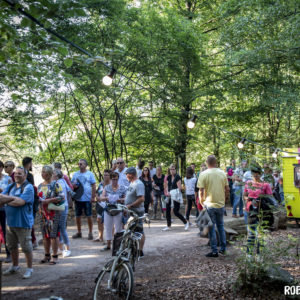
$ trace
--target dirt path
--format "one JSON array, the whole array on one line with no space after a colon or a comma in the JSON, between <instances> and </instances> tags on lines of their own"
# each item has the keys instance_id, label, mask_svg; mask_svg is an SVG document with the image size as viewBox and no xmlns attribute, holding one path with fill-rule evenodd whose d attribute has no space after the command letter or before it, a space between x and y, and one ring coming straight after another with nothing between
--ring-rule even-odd
<instances>
[{"instance_id":1,"label":"dirt path","mask_svg":"<svg viewBox=\"0 0 300 300\"><path fill-rule=\"evenodd\" d=\"M135 274L135 290L134 299L232 299L236 298L228 282L236 277L236 269L235 260L239 252L238 248L230 246L226 256L215 259L206 258L205 254L211 250L207 245L208 240L197 237L198 230L195 226L185 232L183 224L175 218L172 231L162 232L161 229L166 226L165 221L152 221L151 228L145 227L146 240L145 249L145 257L138 262ZM2 299L38 299L48 297L52 295L60 296L64 299L91 299L94 286L94 280L102 266L110 257L109 253L100 253L99 249L104 245L87 240L87 231L83 230L84 239L71 240L72 257L60 258L58 264L54 266L38 264L43 255L42 245L34 253L34 273L31 279L23 280L21 274L3 277ZM274 234L285 236L289 233L295 235L299 234L299 229L291 229L287 231L278 232ZM300 279L300 272L299 267L289 269L293 275ZM21 253L20 265L23 273L25 265L24 257ZM68 230L70 237L75 231L75 226L69 226ZM96 236L96 227L94 227L94 235ZM5 263L4 268L9 267Z\"/></svg>"}]
</instances>

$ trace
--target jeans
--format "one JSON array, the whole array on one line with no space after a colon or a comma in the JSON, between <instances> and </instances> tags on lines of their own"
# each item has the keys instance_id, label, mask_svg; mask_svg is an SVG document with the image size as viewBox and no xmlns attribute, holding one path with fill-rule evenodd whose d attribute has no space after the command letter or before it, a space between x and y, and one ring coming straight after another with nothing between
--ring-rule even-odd
<instances>
[{"instance_id":1,"label":"jeans","mask_svg":"<svg viewBox=\"0 0 300 300\"><path fill-rule=\"evenodd\" d=\"M220 250L222 251L226 251L226 237L223 218L224 212L225 207L219 208L213 208L207 207L207 211L212 221L213 225L209 232L211 248L213 253L218 253L217 242L215 227L216 226L217 226L219 234L220 242Z\"/></svg>"},{"instance_id":2,"label":"jeans","mask_svg":"<svg viewBox=\"0 0 300 300\"><path fill-rule=\"evenodd\" d=\"M195 199L195 195L187 195L187 207L186 216L186 220L189 221L190 211L191 213L191 211L193 203L196 209L196 217L198 217L199 213L196 203Z\"/></svg>"},{"instance_id":3,"label":"jeans","mask_svg":"<svg viewBox=\"0 0 300 300\"><path fill-rule=\"evenodd\" d=\"M185 225L187 222L183 215L179 212L180 208L180 203L175 201L173 201L174 208L173 209L174 215L177 216ZM170 227L171 225L171 207L172 201L170 198L169 201L166 206L166 212L167 226Z\"/></svg>"},{"instance_id":4,"label":"jeans","mask_svg":"<svg viewBox=\"0 0 300 300\"><path fill-rule=\"evenodd\" d=\"M69 246L70 242L69 243L69 239L66 228L67 222L68 210L68 206L67 208L66 206L65 211L61 212L59 227L60 227L60 238L59 236L60 243L64 243L65 245Z\"/></svg>"},{"instance_id":5,"label":"jeans","mask_svg":"<svg viewBox=\"0 0 300 300\"><path fill-rule=\"evenodd\" d=\"M236 215L237 213L237 208L239 205L239 215L242 216L243 214L243 191L242 186L237 186L235 187L234 198L233 211L233 215Z\"/></svg>"},{"instance_id":6,"label":"jeans","mask_svg":"<svg viewBox=\"0 0 300 300\"><path fill-rule=\"evenodd\" d=\"M154 191L154 215L158 214L157 213L158 203L160 203L160 207L161 213L163 213L162 204L162 200L163 202L162 197L164 196L160 193L155 193Z\"/></svg>"},{"instance_id":7,"label":"jeans","mask_svg":"<svg viewBox=\"0 0 300 300\"><path fill-rule=\"evenodd\" d=\"M232 207L233 207L234 201L234 191L235 191L233 187L233 183L230 179L229 183L230 195L230 202Z\"/></svg>"}]
</instances>

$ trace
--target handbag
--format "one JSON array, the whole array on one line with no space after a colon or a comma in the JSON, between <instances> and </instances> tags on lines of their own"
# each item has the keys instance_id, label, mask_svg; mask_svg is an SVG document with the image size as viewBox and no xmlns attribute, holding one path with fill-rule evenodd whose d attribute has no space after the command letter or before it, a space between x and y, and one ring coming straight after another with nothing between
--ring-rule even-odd
<instances>
[{"instance_id":1,"label":"handbag","mask_svg":"<svg viewBox=\"0 0 300 300\"><path fill-rule=\"evenodd\" d=\"M50 203L48 205L48 210L64 211L65 209L65 203L60 204Z\"/></svg>"},{"instance_id":2,"label":"handbag","mask_svg":"<svg viewBox=\"0 0 300 300\"><path fill-rule=\"evenodd\" d=\"M116 204L112 204L108 203L106 207L106 209L105 209L108 214L108 215L112 216L116 216L117 215L121 212L119 211L112 211L118 209L118 206Z\"/></svg>"},{"instance_id":3,"label":"handbag","mask_svg":"<svg viewBox=\"0 0 300 300\"><path fill-rule=\"evenodd\" d=\"M177 188L178 189L174 189L170 191L171 199L173 201L174 201L178 202L182 204L183 203L183 199L181 191Z\"/></svg>"}]
</instances>

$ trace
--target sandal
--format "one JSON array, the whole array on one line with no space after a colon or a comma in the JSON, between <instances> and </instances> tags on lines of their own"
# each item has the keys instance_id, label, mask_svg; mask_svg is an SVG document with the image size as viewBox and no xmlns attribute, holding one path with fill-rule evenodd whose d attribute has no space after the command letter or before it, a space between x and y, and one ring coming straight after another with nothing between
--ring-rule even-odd
<instances>
[{"instance_id":1,"label":"sandal","mask_svg":"<svg viewBox=\"0 0 300 300\"><path fill-rule=\"evenodd\" d=\"M49 265L54 265L58 263L58 261L51 260L49 263ZM58 255L52 255L53 260L54 259L58 259Z\"/></svg>"},{"instance_id":2,"label":"sandal","mask_svg":"<svg viewBox=\"0 0 300 300\"><path fill-rule=\"evenodd\" d=\"M50 254L45 254L45 257L39 262L42 264L46 263L50 261Z\"/></svg>"},{"instance_id":3,"label":"sandal","mask_svg":"<svg viewBox=\"0 0 300 300\"><path fill-rule=\"evenodd\" d=\"M105 247L100 249L100 253L101 252L109 251L111 248L107 246L105 246Z\"/></svg>"}]
</instances>

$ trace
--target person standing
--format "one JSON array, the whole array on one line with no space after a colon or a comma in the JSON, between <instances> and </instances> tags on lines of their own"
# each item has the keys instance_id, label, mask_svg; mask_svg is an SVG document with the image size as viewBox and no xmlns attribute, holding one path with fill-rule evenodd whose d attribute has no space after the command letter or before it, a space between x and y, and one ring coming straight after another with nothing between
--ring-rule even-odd
<instances>
[{"instance_id":1,"label":"person standing","mask_svg":"<svg viewBox=\"0 0 300 300\"><path fill-rule=\"evenodd\" d=\"M4 169L7 174L11 177L13 182L15 182L14 176L14 172L15 164L11 161L6 161L4 164Z\"/></svg>"},{"instance_id":2,"label":"person standing","mask_svg":"<svg viewBox=\"0 0 300 300\"><path fill-rule=\"evenodd\" d=\"M119 174L115 172L110 174L111 184L106 185L100 198L104 202L108 204L106 205L113 204L124 203L126 191L125 187L118 184ZM106 251L111 249L111 242L113 238L112 232L115 227L115 233L118 233L122 231L122 213L118 213L117 215L112 215L107 208L104 211L104 223L107 245L99 251Z\"/></svg>"},{"instance_id":3,"label":"person standing","mask_svg":"<svg viewBox=\"0 0 300 300\"><path fill-rule=\"evenodd\" d=\"M43 235L44 253L44 257L39 263L49 263L53 265L57 264L58 256L58 252L59 242L58 240L60 228L62 212L58 210L53 210L49 209L49 203L60 204L64 204L65 200L65 196L62 187L58 181L52 179L53 173L53 167L45 165L42 169L42 177L44 181L38 186L38 193L40 202L41 224L41 231ZM50 248L52 247L52 261L51 259Z\"/></svg>"},{"instance_id":4,"label":"person standing","mask_svg":"<svg viewBox=\"0 0 300 300\"><path fill-rule=\"evenodd\" d=\"M242 217L244 216L243 209L243 190L244 184L243 179L244 175L247 170L247 163L246 161L242 161L241 166L236 169L233 176L234 180L233 186L234 192L234 197L233 210L232 217L237 218L237 207L239 207L239 216Z\"/></svg>"},{"instance_id":5,"label":"person standing","mask_svg":"<svg viewBox=\"0 0 300 300\"><path fill-rule=\"evenodd\" d=\"M213 225L209 233L210 239L210 243L212 252L206 254L206 257L218 257L217 239L216 237L215 226L217 226L219 234L220 240L220 249L219 254L226 254L226 236L225 234L223 217L225 208L225 200L229 195L229 189L227 177L225 173L217 167L217 158L213 155L208 156L206 161L208 169L202 172L199 177L197 185L199 189L199 196L201 205L206 207L208 213L212 221Z\"/></svg>"},{"instance_id":6,"label":"person standing","mask_svg":"<svg viewBox=\"0 0 300 300\"><path fill-rule=\"evenodd\" d=\"M31 172L32 172L32 158L30 157L24 157L22 161L22 164L25 169L27 173L27 181L33 185L34 187L34 178Z\"/></svg>"},{"instance_id":7,"label":"person standing","mask_svg":"<svg viewBox=\"0 0 300 300\"><path fill-rule=\"evenodd\" d=\"M147 213L148 215L149 210L149 206L151 202L152 204L152 181L150 176L150 172L149 168L145 167L144 166L143 171L141 177L139 178L143 183L145 187L145 195L144 203L145 213Z\"/></svg>"},{"instance_id":8,"label":"person standing","mask_svg":"<svg viewBox=\"0 0 300 300\"><path fill-rule=\"evenodd\" d=\"M3 235L5 242L6 257L5 262L7 263L11 262L11 258L10 253L7 247L6 238L6 215L4 207L0 207L0 224L2 229ZM11 177L2 173L4 168L4 165L2 161L0 161L0 193L2 193L8 185L12 184L13 182Z\"/></svg>"},{"instance_id":9,"label":"person standing","mask_svg":"<svg viewBox=\"0 0 300 300\"><path fill-rule=\"evenodd\" d=\"M63 178L71 190L73 190L74 189L72 184L69 178L66 174L63 174ZM62 164L59 162L55 162L53 166L54 166L54 169L57 169L62 170Z\"/></svg>"},{"instance_id":10,"label":"person standing","mask_svg":"<svg viewBox=\"0 0 300 300\"><path fill-rule=\"evenodd\" d=\"M140 159L139 158L138 163L136 168L137 172L137 176L138 178L142 176L143 169L145 165L145 161L144 161Z\"/></svg>"},{"instance_id":11,"label":"person standing","mask_svg":"<svg viewBox=\"0 0 300 300\"><path fill-rule=\"evenodd\" d=\"M103 242L104 222L104 210L106 206L106 202L101 201L101 197L105 187L111 183L111 179L110 176L112 172L108 169L105 169L103 173L103 181L99 183L99 184L96 195L96 202L97 200L96 207L97 214L98 234L98 238L94 239L94 242Z\"/></svg>"},{"instance_id":12,"label":"person standing","mask_svg":"<svg viewBox=\"0 0 300 300\"><path fill-rule=\"evenodd\" d=\"M125 188L128 188L129 184L130 184L126 176L126 172L127 168L125 167L125 163L123 159L124 158L119 158L118 157L117 162L118 169L114 170L119 174L119 179L118 184L121 186L125 186Z\"/></svg>"},{"instance_id":13,"label":"person standing","mask_svg":"<svg viewBox=\"0 0 300 300\"><path fill-rule=\"evenodd\" d=\"M154 162L153 161L149 161L148 163L150 174L151 180L156 173L156 168L154 168Z\"/></svg>"},{"instance_id":14,"label":"person standing","mask_svg":"<svg viewBox=\"0 0 300 300\"><path fill-rule=\"evenodd\" d=\"M76 217L77 233L71 237L75 239L78 238L82 238L81 223L81 218L83 210L87 218L89 232L88 235L88 240L93 240L93 235L92 230L93 226L92 213L92 203L95 199L96 187L96 182L94 174L90 171L87 170L88 162L84 159L80 159L78 164L80 170L73 174L72 183L75 191L79 186L79 182L84 187L84 191L82 196L81 196L80 200L75 201L75 213Z\"/></svg>"},{"instance_id":15,"label":"person standing","mask_svg":"<svg viewBox=\"0 0 300 300\"><path fill-rule=\"evenodd\" d=\"M231 162L230 166L226 167L226 171L229 185L230 193L230 202L232 207L233 207L234 201L234 193L233 182L233 178L234 172L236 168L236 163L235 159L232 159Z\"/></svg>"},{"instance_id":16,"label":"person standing","mask_svg":"<svg viewBox=\"0 0 300 300\"><path fill-rule=\"evenodd\" d=\"M154 219L158 218L157 217L157 211L158 203L160 204L160 208L163 219L164 217L163 205L162 203L164 195L164 182L165 176L166 175L162 174L162 170L161 166L157 166L156 170L156 174L153 177L153 184L154 204Z\"/></svg>"},{"instance_id":17,"label":"person standing","mask_svg":"<svg viewBox=\"0 0 300 300\"><path fill-rule=\"evenodd\" d=\"M190 167L188 167L186 171L186 177L184 178L184 182L186 190L187 205L186 216L186 220L189 222L190 213L192 208L193 203L194 204L196 211L196 217L198 217L199 212L196 204L195 193L195 188L197 180L196 176L195 178L194 176L194 172L192 168ZM189 223L190 225L192 224L190 223Z\"/></svg>"},{"instance_id":18,"label":"person standing","mask_svg":"<svg viewBox=\"0 0 300 300\"><path fill-rule=\"evenodd\" d=\"M117 161L115 158L113 161L112 159L111 168L111 172L115 172L116 171L118 167Z\"/></svg>"},{"instance_id":19,"label":"person standing","mask_svg":"<svg viewBox=\"0 0 300 300\"><path fill-rule=\"evenodd\" d=\"M126 171L126 175L128 180L130 184L127 191L125 199L125 205L126 205L128 209L132 210L140 216L143 216L145 211L144 208L144 203L145 187L143 183L137 178L137 173L135 168L133 167L129 167ZM145 236L143 228L143 221L139 219L138 224L138 225L135 230L143 235L141 240L140 241L140 251L139 255L140 257L144 257L143 249L144 247L145 240Z\"/></svg>"},{"instance_id":20,"label":"person standing","mask_svg":"<svg viewBox=\"0 0 300 300\"><path fill-rule=\"evenodd\" d=\"M8 227L6 236L7 240L7 246L12 258L12 266L3 272L3 275L10 275L18 272L20 268L18 264L19 262L19 256L18 245L19 243L25 255L27 266L26 272L24 273L23 278L26 279L31 277L33 272L32 265L32 252L33 250L31 236L31 229L33 225L33 214L34 192L34 188L26 179L27 176L26 171L23 167L17 167L15 173L15 182L6 187L2 194L0 194L0 205L5 205L5 209Z\"/></svg>"},{"instance_id":21,"label":"person standing","mask_svg":"<svg viewBox=\"0 0 300 300\"><path fill-rule=\"evenodd\" d=\"M169 201L166 205L166 209L167 227L161 230L166 231L171 229L171 208L173 203L173 209L174 215L180 219L183 223L185 226L185 230L188 230L189 226L189 224L182 214L180 212L180 202L172 200L170 192L177 189L179 190L179 193L181 193L182 187L181 181L181 177L177 174L176 170L175 165L172 164L170 167L170 173L171 173L167 178L167 191L168 189L167 196L169 197Z\"/></svg>"}]
</instances>

